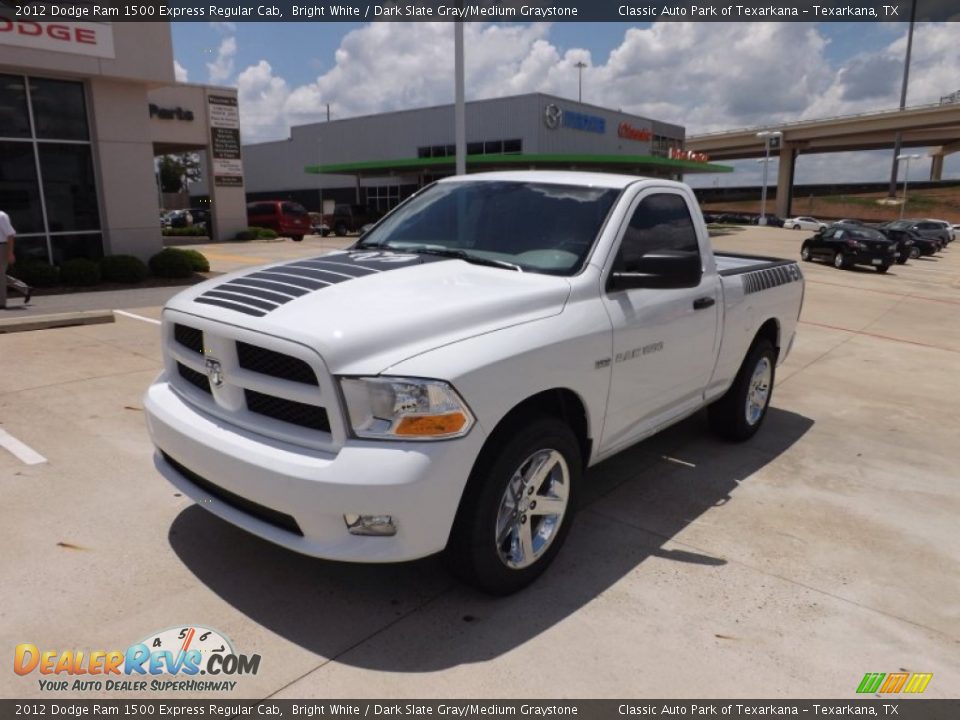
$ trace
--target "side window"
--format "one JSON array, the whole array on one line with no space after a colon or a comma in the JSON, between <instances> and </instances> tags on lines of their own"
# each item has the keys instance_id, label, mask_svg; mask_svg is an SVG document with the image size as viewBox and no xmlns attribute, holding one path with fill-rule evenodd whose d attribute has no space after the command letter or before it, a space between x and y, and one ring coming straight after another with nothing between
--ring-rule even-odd
<instances>
[{"instance_id":1,"label":"side window","mask_svg":"<svg viewBox=\"0 0 960 720\"><path fill-rule=\"evenodd\" d=\"M683 197L675 194L660 193L647 196L640 203L634 213L622 240L616 263L616 270L624 272L633 272L641 258L647 254L664 252L690 254L699 257L699 246L695 226Z\"/></svg>"}]
</instances>

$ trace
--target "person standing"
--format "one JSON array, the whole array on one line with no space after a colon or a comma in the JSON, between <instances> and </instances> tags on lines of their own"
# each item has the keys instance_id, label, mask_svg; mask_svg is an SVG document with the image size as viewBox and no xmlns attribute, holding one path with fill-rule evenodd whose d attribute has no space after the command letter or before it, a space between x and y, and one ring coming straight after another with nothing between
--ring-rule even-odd
<instances>
[{"instance_id":1,"label":"person standing","mask_svg":"<svg viewBox=\"0 0 960 720\"><path fill-rule=\"evenodd\" d=\"M6 274L7 268L14 263L15 259L14 245L16 233L6 212L0 210L0 274L2 278L0 282L0 308L6 308L7 290L8 285L14 288L24 296L24 304L30 303L32 289L21 281Z\"/></svg>"}]
</instances>

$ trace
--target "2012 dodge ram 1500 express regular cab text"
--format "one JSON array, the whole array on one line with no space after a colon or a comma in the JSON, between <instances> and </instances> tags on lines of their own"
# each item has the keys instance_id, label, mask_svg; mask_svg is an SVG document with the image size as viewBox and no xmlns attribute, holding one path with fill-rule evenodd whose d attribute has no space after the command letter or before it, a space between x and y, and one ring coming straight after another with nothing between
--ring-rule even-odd
<instances>
[{"instance_id":1,"label":"2012 dodge ram 1500 express regular cab text","mask_svg":"<svg viewBox=\"0 0 960 720\"><path fill-rule=\"evenodd\" d=\"M159 471L182 492L225 520L289 549L317 557L362 562L404 561L444 551L455 573L493 594L513 592L532 581L553 560L570 528L586 468L708 405L712 427L725 437L741 441L754 435L766 415L777 365L791 349L803 295L802 274L794 261L714 254L695 197L686 185L664 180L590 173L533 171L480 174L443 179L406 200L349 250L220 276L176 295L163 310L164 371L146 392L145 407Z\"/></svg>"}]
</instances>

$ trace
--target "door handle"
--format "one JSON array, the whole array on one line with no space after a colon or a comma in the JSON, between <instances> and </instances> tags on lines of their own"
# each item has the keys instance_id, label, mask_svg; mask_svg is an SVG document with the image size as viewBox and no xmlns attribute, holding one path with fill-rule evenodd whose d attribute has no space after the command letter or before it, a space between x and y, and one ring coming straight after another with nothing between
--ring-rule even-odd
<instances>
[{"instance_id":1,"label":"door handle","mask_svg":"<svg viewBox=\"0 0 960 720\"><path fill-rule=\"evenodd\" d=\"M694 300L693 303L693 309L696 310L704 309L713 306L715 303L715 299L712 297L702 297Z\"/></svg>"}]
</instances>

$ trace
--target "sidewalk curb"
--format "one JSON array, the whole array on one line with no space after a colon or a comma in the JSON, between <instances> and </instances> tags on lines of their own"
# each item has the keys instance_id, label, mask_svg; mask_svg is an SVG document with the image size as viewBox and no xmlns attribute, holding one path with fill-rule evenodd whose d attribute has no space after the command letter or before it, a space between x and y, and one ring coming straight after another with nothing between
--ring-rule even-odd
<instances>
[{"instance_id":1,"label":"sidewalk curb","mask_svg":"<svg viewBox=\"0 0 960 720\"><path fill-rule=\"evenodd\" d=\"M63 327L97 324L112 323L116 321L112 310L90 310L22 317L4 317L0 314L0 334Z\"/></svg>"}]
</instances>

